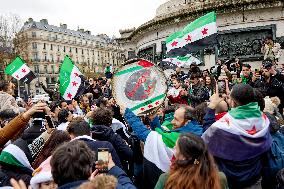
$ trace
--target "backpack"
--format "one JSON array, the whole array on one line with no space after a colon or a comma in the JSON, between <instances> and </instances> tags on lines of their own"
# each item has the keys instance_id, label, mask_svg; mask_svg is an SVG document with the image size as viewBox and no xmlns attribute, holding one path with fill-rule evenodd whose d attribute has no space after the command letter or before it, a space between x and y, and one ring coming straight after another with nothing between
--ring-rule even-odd
<instances>
[{"instance_id":1,"label":"backpack","mask_svg":"<svg viewBox=\"0 0 284 189\"><path fill-rule=\"evenodd\" d=\"M284 135L281 133L279 132L275 132L277 133L272 134L272 143L270 151L268 154L268 164L271 169L272 170L274 171L275 170L276 172L283 168L284 168Z\"/></svg>"},{"instance_id":2,"label":"backpack","mask_svg":"<svg viewBox=\"0 0 284 189\"><path fill-rule=\"evenodd\" d=\"M272 139L272 144L270 149L267 154L267 158L265 163L263 167L263 185L266 186L271 189L275 187L276 183L276 176L277 172L283 168L284 168L284 135L278 131L272 134L271 133ZM265 188L267 187L262 187Z\"/></svg>"}]
</instances>

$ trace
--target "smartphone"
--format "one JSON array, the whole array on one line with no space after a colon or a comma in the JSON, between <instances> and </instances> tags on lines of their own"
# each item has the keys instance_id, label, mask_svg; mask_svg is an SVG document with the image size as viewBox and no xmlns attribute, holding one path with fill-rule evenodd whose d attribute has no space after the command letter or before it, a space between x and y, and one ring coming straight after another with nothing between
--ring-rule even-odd
<instances>
[{"instance_id":1,"label":"smartphone","mask_svg":"<svg viewBox=\"0 0 284 189\"><path fill-rule=\"evenodd\" d=\"M54 128L55 127L53 121L52 121L50 116L49 115L45 115L45 118L49 128Z\"/></svg>"},{"instance_id":2,"label":"smartphone","mask_svg":"<svg viewBox=\"0 0 284 189\"><path fill-rule=\"evenodd\" d=\"M107 148L98 148L97 154L97 158L99 169L98 169L100 173L103 173L108 172L109 154L109 149Z\"/></svg>"}]
</instances>

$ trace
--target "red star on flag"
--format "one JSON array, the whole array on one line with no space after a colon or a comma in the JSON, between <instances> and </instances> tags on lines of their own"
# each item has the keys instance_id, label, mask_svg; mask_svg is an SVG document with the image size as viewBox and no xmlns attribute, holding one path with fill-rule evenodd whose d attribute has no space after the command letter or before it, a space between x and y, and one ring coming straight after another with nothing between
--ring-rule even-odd
<instances>
[{"instance_id":1,"label":"red star on flag","mask_svg":"<svg viewBox=\"0 0 284 189\"><path fill-rule=\"evenodd\" d=\"M254 125L253 128L250 130L246 130L248 134L253 135L257 132L256 129L256 127Z\"/></svg>"},{"instance_id":2,"label":"red star on flag","mask_svg":"<svg viewBox=\"0 0 284 189\"><path fill-rule=\"evenodd\" d=\"M146 109L144 108L139 109L142 111L143 111Z\"/></svg>"},{"instance_id":3,"label":"red star on flag","mask_svg":"<svg viewBox=\"0 0 284 189\"><path fill-rule=\"evenodd\" d=\"M25 73L27 71L24 69L22 69L22 72Z\"/></svg>"},{"instance_id":4,"label":"red star on flag","mask_svg":"<svg viewBox=\"0 0 284 189\"><path fill-rule=\"evenodd\" d=\"M160 104L159 103L159 101L155 102L156 105Z\"/></svg>"},{"instance_id":5,"label":"red star on flag","mask_svg":"<svg viewBox=\"0 0 284 189\"><path fill-rule=\"evenodd\" d=\"M148 108L152 108L154 107L150 104L149 106L148 104Z\"/></svg>"},{"instance_id":6,"label":"red star on flag","mask_svg":"<svg viewBox=\"0 0 284 189\"><path fill-rule=\"evenodd\" d=\"M79 74L75 72L74 74L76 78L77 76L78 78Z\"/></svg>"},{"instance_id":7,"label":"red star on flag","mask_svg":"<svg viewBox=\"0 0 284 189\"><path fill-rule=\"evenodd\" d=\"M72 94L69 92L67 95L68 98L71 99L72 99Z\"/></svg>"},{"instance_id":8,"label":"red star on flag","mask_svg":"<svg viewBox=\"0 0 284 189\"><path fill-rule=\"evenodd\" d=\"M73 86L78 86L76 85L79 84L74 81L72 82Z\"/></svg>"},{"instance_id":9,"label":"red star on flag","mask_svg":"<svg viewBox=\"0 0 284 189\"><path fill-rule=\"evenodd\" d=\"M203 36L204 35L208 34L207 31L209 30L206 28L205 27L202 31Z\"/></svg>"},{"instance_id":10,"label":"red star on flag","mask_svg":"<svg viewBox=\"0 0 284 189\"><path fill-rule=\"evenodd\" d=\"M171 45L172 47L177 46L178 42L176 41L174 41Z\"/></svg>"},{"instance_id":11,"label":"red star on flag","mask_svg":"<svg viewBox=\"0 0 284 189\"><path fill-rule=\"evenodd\" d=\"M19 75L16 75L16 78L19 78Z\"/></svg>"},{"instance_id":12,"label":"red star on flag","mask_svg":"<svg viewBox=\"0 0 284 189\"><path fill-rule=\"evenodd\" d=\"M188 35L186 39L185 38L186 42L188 42L192 40L190 35Z\"/></svg>"}]
</instances>

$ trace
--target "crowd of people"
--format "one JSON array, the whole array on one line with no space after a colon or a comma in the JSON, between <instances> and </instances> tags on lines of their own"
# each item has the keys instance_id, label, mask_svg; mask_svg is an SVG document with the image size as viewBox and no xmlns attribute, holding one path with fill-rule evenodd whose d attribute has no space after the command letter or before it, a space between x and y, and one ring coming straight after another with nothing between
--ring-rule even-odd
<instances>
[{"instance_id":1,"label":"crowd of people","mask_svg":"<svg viewBox=\"0 0 284 189\"><path fill-rule=\"evenodd\" d=\"M77 188L108 189L116 188L175 189L258 189L262 188L277 189L284 188L284 132L283 128L284 88L284 64L280 67L276 65L276 61L266 58L259 69L252 70L250 64L244 64L238 59L225 62L218 60L215 66L208 70L202 70L193 63L186 74L178 67L168 80L169 90L165 101L158 110L148 115L138 117L130 109L116 103L111 90L111 76L109 68L105 78L89 78L87 87L79 97L69 101L63 100L58 91L58 86L53 89L48 89L42 84L43 89L50 95L51 103L41 100L33 103L30 99L23 103L16 103L14 91L16 86L10 81L0 81L0 143L1 147L0 162L0 187L23 189L30 185L33 189ZM107 149L107 166L103 168L103 164L98 158L101 149Z\"/></svg>"}]
</instances>

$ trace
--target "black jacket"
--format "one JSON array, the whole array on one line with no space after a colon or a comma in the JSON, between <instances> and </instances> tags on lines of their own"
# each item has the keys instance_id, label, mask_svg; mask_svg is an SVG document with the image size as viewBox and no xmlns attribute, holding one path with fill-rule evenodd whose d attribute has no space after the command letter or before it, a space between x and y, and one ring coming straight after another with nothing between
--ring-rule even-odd
<instances>
[{"instance_id":1,"label":"black jacket","mask_svg":"<svg viewBox=\"0 0 284 189\"><path fill-rule=\"evenodd\" d=\"M199 84L192 86L192 89L189 90L189 94L188 97L191 103L191 106L195 107L196 106L203 102L204 102L209 99L209 93L205 86L204 86L199 83Z\"/></svg>"},{"instance_id":2,"label":"black jacket","mask_svg":"<svg viewBox=\"0 0 284 189\"><path fill-rule=\"evenodd\" d=\"M93 150L97 155L98 148L107 148L109 149L109 153L111 153L113 161L114 161L115 165L120 166L118 167L122 167L120 160L113 146L110 142L104 141L97 141L86 138L83 137L85 136L80 136L82 137L78 137L77 139L85 142L91 150Z\"/></svg>"},{"instance_id":3,"label":"black jacket","mask_svg":"<svg viewBox=\"0 0 284 189\"><path fill-rule=\"evenodd\" d=\"M255 82L253 87L258 88L262 91L265 96L273 97L278 96L281 102L281 103L279 106L279 111L282 115L283 111L284 99L284 83L283 83L280 81L274 76L272 76L270 80L270 82L266 82L263 78L260 79Z\"/></svg>"},{"instance_id":4,"label":"black jacket","mask_svg":"<svg viewBox=\"0 0 284 189\"><path fill-rule=\"evenodd\" d=\"M30 181L32 177L32 171L26 168L21 168L17 166L8 165L8 164L1 163L0 166L0 187L7 186L11 186L10 181L11 178L15 178L13 179L18 180L22 179L25 183L26 185L30 185Z\"/></svg>"},{"instance_id":5,"label":"black jacket","mask_svg":"<svg viewBox=\"0 0 284 189\"><path fill-rule=\"evenodd\" d=\"M100 125L96 125L92 127L92 137L95 139L104 141L108 141L112 144L116 151L120 159L121 160L132 161L133 157L133 152L131 149L122 138L121 136L113 132L112 128L110 127Z\"/></svg>"}]
</instances>

